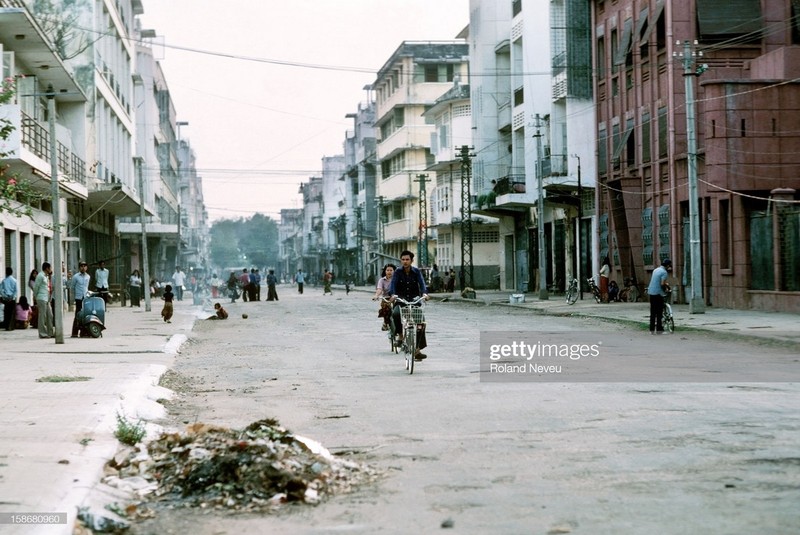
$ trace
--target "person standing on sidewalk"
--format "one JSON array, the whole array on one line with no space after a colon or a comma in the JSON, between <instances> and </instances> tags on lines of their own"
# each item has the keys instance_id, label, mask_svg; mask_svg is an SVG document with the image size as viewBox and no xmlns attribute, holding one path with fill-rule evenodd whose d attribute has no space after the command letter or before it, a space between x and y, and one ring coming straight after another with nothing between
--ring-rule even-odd
<instances>
[{"instance_id":1,"label":"person standing on sidewalk","mask_svg":"<svg viewBox=\"0 0 800 535\"><path fill-rule=\"evenodd\" d=\"M298 292L299 294L303 294L303 290L305 279L305 277L301 269L298 269L297 273L295 277L295 281L297 284Z\"/></svg>"},{"instance_id":2,"label":"person standing on sidewalk","mask_svg":"<svg viewBox=\"0 0 800 535\"><path fill-rule=\"evenodd\" d=\"M649 296L650 308L649 329L651 334L661 334L664 332L662 320L665 298L666 294L665 290L668 286L667 280L672 267L672 262L668 259L663 259L661 266L653 271L647 292Z\"/></svg>"},{"instance_id":3,"label":"person standing on sidewalk","mask_svg":"<svg viewBox=\"0 0 800 535\"><path fill-rule=\"evenodd\" d=\"M604 304L609 302L609 286L610 264L609 258L607 256L603 259L601 268L599 272L600 292L601 296L601 300Z\"/></svg>"},{"instance_id":4,"label":"person standing on sidewalk","mask_svg":"<svg viewBox=\"0 0 800 535\"><path fill-rule=\"evenodd\" d=\"M186 281L186 277L185 273L181 270L180 266L176 266L176 268L172 278L175 294L178 301L182 301L183 297L183 289Z\"/></svg>"},{"instance_id":5,"label":"person standing on sidewalk","mask_svg":"<svg viewBox=\"0 0 800 535\"><path fill-rule=\"evenodd\" d=\"M84 261L79 262L79 273L72 276L71 283L71 288L74 300L75 307L75 314L72 327L71 337L76 339L79 335L79 322L78 320L79 314L82 309L82 304L89 290L89 286L91 278L87 272L88 264Z\"/></svg>"},{"instance_id":6,"label":"person standing on sidewalk","mask_svg":"<svg viewBox=\"0 0 800 535\"><path fill-rule=\"evenodd\" d=\"M15 321L14 319L15 315L17 288L18 288L16 279L13 276L13 270L10 266L5 268L5 277L0 284L0 301L4 305L3 324L6 330L10 331L14 329Z\"/></svg>"},{"instance_id":7,"label":"person standing on sidewalk","mask_svg":"<svg viewBox=\"0 0 800 535\"><path fill-rule=\"evenodd\" d=\"M105 262L101 260L98 267L95 272L95 282L96 290L103 299L105 304L108 305L109 291L109 272L107 268L105 268Z\"/></svg>"},{"instance_id":8,"label":"person standing on sidewalk","mask_svg":"<svg viewBox=\"0 0 800 535\"><path fill-rule=\"evenodd\" d=\"M50 305L51 295L51 287L50 278L52 274L51 264L45 261L42 265L42 270L38 274L34 283L34 298L37 309L38 316L37 325L39 338L51 338L55 336L53 311Z\"/></svg>"}]
</instances>

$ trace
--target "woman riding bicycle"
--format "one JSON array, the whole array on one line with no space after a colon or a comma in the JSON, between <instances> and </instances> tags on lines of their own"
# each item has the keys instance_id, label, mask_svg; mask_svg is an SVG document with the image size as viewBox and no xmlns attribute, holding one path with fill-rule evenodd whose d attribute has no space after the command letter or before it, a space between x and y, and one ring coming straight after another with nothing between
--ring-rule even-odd
<instances>
[{"instance_id":1,"label":"woman riding bicycle","mask_svg":"<svg viewBox=\"0 0 800 535\"><path fill-rule=\"evenodd\" d=\"M412 301L419 297L428 300L427 289L421 272L418 268L411 266L415 254L410 251L406 250L401 253L401 268L395 271L392 277L389 291L394 301L398 296L406 301ZM415 359L423 359L427 356L420 351L427 346L425 335L425 327L423 323L417 337L417 347L415 355ZM395 302L392 313L395 329L399 340L402 340L402 330L400 304Z\"/></svg>"},{"instance_id":2,"label":"woman riding bicycle","mask_svg":"<svg viewBox=\"0 0 800 535\"><path fill-rule=\"evenodd\" d=\"M382 270L381 277L378 282L373 300L379 299L383 297L388 299L391 295L390 291L390 287L394 272L397 267L393 264L389 263L384 266ZM383 318L382 330L385 331L389 330L390 319L391 315L391 305L385 301L381 301L378 317Z\"/></svg>"}]
</instances>

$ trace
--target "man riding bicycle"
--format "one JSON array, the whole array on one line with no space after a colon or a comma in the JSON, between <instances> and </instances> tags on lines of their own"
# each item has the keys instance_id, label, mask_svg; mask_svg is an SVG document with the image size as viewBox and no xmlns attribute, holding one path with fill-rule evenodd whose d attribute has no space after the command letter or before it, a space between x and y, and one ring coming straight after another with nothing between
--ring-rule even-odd
<instances>
[{"instance_id":1,"label":"man riding bicycle","mask_svg":"<svg viewBox=\"0 0 800 535\"><path fill-rule=\"evenodd\" d=\"M417 268L412 266L414 255L411 251L405 250L400 254L401 267L394 272L389 291L392 301L399 297L406 301L412 301L417 298L429 299L426 286L421 271ZM401 307L399 303L395 303L393 308L392 317L399 342L402 340ZM423 323L417 337L417 346L415 354L416 359L423 359L427 356L420 351L427 346L425 335L425 326Z\"/></svg>"}]
</instances>

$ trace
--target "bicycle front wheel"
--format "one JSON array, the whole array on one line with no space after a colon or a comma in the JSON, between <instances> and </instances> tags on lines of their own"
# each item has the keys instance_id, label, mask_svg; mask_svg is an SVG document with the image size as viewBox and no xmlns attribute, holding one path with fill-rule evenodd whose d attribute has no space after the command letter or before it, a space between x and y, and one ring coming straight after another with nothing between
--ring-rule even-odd
<instances>
[{"instance_id":1,"label":"bicycle front wheel","mask_svg":"<svg viewBox=\"0 0 800 535\"><path fill-rule=\"evenodd\" d=\"M673 315L672 314L672 310L670 305L666 303L663 318L663 326L666 332L673 333L675 328Z\"/></svg>"},{"instance_id":2,"label":"bicycle front wheel","mask_svg":"<svg viewBox=\"0 0 800 535\"><path fill-rule=\"evenodd\" d=\"M406 369L409 374L413 374L414 368L416 345L416 330L413 325L406 329L405 334L406 365Z\"/></svg>"},{"instance_id":3,"label":"bicycle front wheel","mask_svg":"<svg viewBox=\"0 0 800 535\"><path fill-rule=\"evenodd\" d=\"M572 287L571 286L566 295L566 301L569 305L573 305L577 301L578 295L578 293L575 288Z\"/></svg>"}]
</instances>

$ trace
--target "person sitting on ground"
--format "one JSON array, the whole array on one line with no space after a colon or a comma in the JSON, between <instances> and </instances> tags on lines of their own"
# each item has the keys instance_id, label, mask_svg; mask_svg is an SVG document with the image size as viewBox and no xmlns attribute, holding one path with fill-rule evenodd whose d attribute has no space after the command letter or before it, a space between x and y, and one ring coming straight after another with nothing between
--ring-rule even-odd
<instances>
[{"instance_id":1,"label":"person sitting on ground","mask_svg":"<svg viewBox=\"0 0 800 535\"><path fill-rule=\"evenodd\" d=\"M215 315L210 316L207 320L223 320L228 319L228 312L222 307L220 303L215 303L214 307L216 312Z\"/></svg>"},{"instance_id":2,"label":"person sitting on ground","mask_svg":"<svg viewBox=\"0 0 800 535\"><path fill-rule=\"evenodd\" d=\"M616 302L620 301L619 294L620 290L616 281L612 280L609 283L608 290L609 302Z\"/></svg>"},{"instance_id":3,"label":"person sitting on ground","mask_svg":"<svg viewBox=\"0 0 800 535\"><path fill-rule=\"evenodd\" d=\"M32 316L32 309L27 300L26 296L21 296L16 306L15 317L16 324L15 325L17 329L28 329Z\"/></svg>"}]
</instances>

